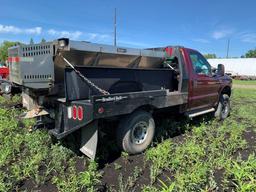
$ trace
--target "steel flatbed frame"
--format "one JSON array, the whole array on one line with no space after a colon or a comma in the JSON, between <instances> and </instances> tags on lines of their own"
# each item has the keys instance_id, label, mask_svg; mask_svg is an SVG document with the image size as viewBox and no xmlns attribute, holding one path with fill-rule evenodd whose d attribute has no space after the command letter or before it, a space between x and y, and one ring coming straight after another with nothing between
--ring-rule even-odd
<instances>
[{"instance_id":1,"label":"steel flatbed frame","mask_svg":"<svg viewBox=\"0 0 256 192\"><path fill-rule=\"evenodd\" d=\"M158 109L176 106L188 103L187 102L188 93L177 92L170 92L167 90L156 90L154 91L146 91L138 92L122 93L106 95L102 95L92 96L90 100L81 100L66 102L66 99L59 99L58 101L60 105L59 110L57 121L55 129L50 130L51 133L59 139L60 139L77 130L89 124L94 120L105 119L122 115L130 114L135 110L141 107L147 106L153 109ZM85 119L81 122L66 118L68 115L68 108L75 105L80 106L86 109L85 114ZM103 113L98 112L99 108L105 109Z\"/></svg>"}]
</instances>

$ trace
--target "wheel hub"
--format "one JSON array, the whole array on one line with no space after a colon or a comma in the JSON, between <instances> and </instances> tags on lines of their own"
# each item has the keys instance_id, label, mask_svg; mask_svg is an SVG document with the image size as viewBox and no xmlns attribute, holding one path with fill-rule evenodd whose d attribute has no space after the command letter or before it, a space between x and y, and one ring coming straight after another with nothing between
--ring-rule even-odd
<instances>
[{"instance_id":1,"label":"wheel hub","mask_svg":"<svg viewBox=\"0 0 256 192\"><path fill-rule=\"evenodd\" d=\"M226 101L223 102L222 112L223 114L227 114L228 112L228 102Z\"/></svg>"},{"instance_id":2,"label":"wheel hub","mask_svg":"<svg viewBox=\"0 0 256 192\"><path fill-rule=\"evenodd\" d=\"M142 144L146 139L148 132L148 124L145 122L140 122L138 123L133 127L132 132L132 142L136 144Z\"/></svg>"}]
</instances>

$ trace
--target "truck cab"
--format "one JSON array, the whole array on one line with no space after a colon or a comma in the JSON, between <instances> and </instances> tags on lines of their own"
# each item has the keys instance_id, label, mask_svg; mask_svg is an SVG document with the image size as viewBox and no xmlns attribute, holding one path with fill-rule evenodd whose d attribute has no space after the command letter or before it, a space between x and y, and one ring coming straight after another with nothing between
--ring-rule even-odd
<instances>
[{"instance_id":1,"label":"truck cab","mask_svg":"<svg viewBox=\"0 0 256 192\"><path fill-rule=\"evenodd\" d=\"M176 71L175 75L177 80L175 87L177 87L176 91L183 92L188 92L187 105L180 111L187 112L186 114L191 114L197 111L201 111L205 109L210 109L211 112L218 104L221 94L227 94L230 98L231 94L232 80L228 75L225 75L225 70L223 65L219 63L218 69L214 71L212 67L202 54L196 50L179 46L170 46L165 48L166 53L168 58L172 58L171 64L171 68Z\"/></svg>"},{"instance_id":2,"label":"truck cab","mask_svg":"<svg viewBox=\"0 0 256 192\"><path fill-rule=\"evenodd\" d=\"M217 105L221 94L227 94L229 97L231 94L231 88L232 82L231 78L224 74L224 65L219 65L217 72L214 73L211 66L201 53L195 50L189 49L184 50L185 55L184 56L189 69L189 87L188 106L188 110L196 110L209 107L213 107Z\"/></svg>"}]
</instances>

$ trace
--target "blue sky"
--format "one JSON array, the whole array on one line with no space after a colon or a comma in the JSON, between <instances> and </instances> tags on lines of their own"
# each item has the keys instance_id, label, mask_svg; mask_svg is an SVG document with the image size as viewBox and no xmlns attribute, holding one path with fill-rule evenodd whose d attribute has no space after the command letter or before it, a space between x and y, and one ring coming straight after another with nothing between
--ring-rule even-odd
<instances>
[{"instance_id":1,"label":"blue sky","mask_svg":"<svg viewBox=\"0 0 256 192\"><path fill-rule=\"evenodd\" d=\"M227 40L230 39L230 56L240 56L248 50L256 47L256 17L255 13L256 1L252 0L192 0L157 0L105 0L99 1L93 0L61 1L57 0L53 1L29 0L25 1L15 0L1 0L0 19L0 42L4 40L18 40L24 42L29 42L31 36L37 43L43 36L46 40L50 40L65 36L77 40L83 40L100 43L113 44L113 18L114 8L117 7L117 42L119 46L124 46L141 48L171 45L181 45L199 50L203 53L215 53L221 57L226 56Z\"/></svg>"}]
</instances>

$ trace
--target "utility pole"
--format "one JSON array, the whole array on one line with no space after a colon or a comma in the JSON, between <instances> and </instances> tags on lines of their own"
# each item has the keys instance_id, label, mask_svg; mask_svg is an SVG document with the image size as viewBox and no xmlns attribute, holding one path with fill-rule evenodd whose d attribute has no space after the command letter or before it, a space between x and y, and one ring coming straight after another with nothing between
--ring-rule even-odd
<instances>
[{"instance_id":1,"label":"utility pole","mask_svg":"<svg viewBox=\"0 0 256 192\"><path fill-rule=\"evenodd\" d=\"M117 28L116 24L117 26L116 21L116 9L115 7L114 18L114 46L116 46L116 26Z\"/></svg>"},{"instance_id":2,"label":"utility pole","mask_svg":"<svg viewBox=\"0 0 256 192\"><path fill-rule=\"evenodd\" d=\"M230 57L229 56L229 51L230 43L230 39L228 39L227 46L227 54L226 58Z\"/></svg>"}]
</instances>

